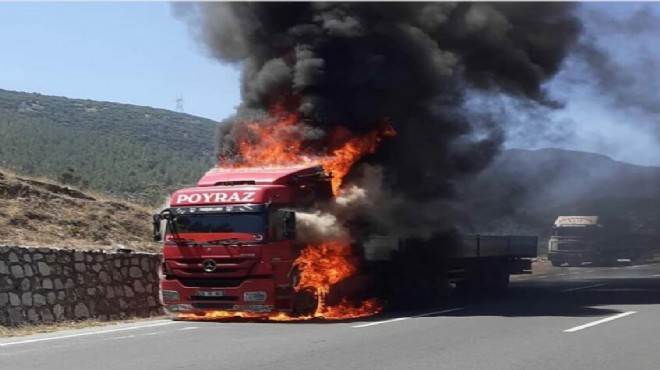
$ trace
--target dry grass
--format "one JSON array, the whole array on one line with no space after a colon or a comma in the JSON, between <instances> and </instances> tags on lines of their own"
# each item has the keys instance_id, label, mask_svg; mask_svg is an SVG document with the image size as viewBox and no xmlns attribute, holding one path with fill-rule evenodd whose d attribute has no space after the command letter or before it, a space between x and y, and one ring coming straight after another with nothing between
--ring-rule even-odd
<instances>
[{"instance_id":1,"label":"dry grass","mask_svg":"<svg viewBox=\"0 0 660 370\"><path fill-rule=\"evenodd\" d=\"M27 324L22 326L12 327L8 327L0 326L0 338L5 337L15 337L56 332L66 330L81 329L93 327L117 325L118 324L135 322L143 319L134 319L110 321L102 321L90 319L90 320L64 322L49 324ZM153 317L149 319L162 319L167 318L164 316L162 317Z\"/></svg>"},{"instance_id":2,"label":"dry grass","mask_svg":"<svg viewBox=\"0 0 660 370\"><path fill-rule=\"evenodd\" d=\"M0 244L75 248L84 249L113 249L120 246L140 251L157 252L160 248L159 244L151 241L151 215L156 211L147 207L112 198L101 194L81 191L72 187L60 185L48 179L21 176L3 170L0 174Z\"/></svg>"}]
</instances>

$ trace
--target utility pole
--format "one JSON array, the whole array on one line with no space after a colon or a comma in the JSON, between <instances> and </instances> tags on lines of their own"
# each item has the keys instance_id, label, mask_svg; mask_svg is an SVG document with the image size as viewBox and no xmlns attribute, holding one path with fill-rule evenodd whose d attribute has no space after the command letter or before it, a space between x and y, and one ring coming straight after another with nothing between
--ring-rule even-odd
<instances>
[{"instance_id":1,"label":"utility pole","mask_svg":"<svg viewBox=\"0 0 660 370\"><path fill-rule=\"evenodd\" d=\"M176 100L176 111L180 113L184 113L184 104L183 106L184 101L181 95Z\"/></svg>"}]
</instances>

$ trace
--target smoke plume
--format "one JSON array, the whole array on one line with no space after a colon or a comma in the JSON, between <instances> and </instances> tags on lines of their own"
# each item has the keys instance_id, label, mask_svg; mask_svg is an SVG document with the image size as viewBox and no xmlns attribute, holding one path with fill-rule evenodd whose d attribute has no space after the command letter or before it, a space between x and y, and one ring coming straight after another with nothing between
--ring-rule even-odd
<instances>
[{"instance_id":1,"label":"smoke plume","mask_svg":"<svg viewBox=\"0 0 660 370\"><path fill-rule=\"evenodd\" d=\"M350 185L338 201L336 210L359 209L349 217L367 219L384 229L424 233L442 226L452 214L447 200L452 198L458 185L487 166L500 151L504 138L504 123L496 120L474 120L465 104L470 91L504 94L514 100L534 105L551 106L553 102L544 93L542 84L558 72L566 55L579 35L582 26L574 14L574 5L567 3L286 3L239 3L186 4L177 7L177 13L189 22L193 31L207 46L211 54L222 62L240 65L242 103L235 116L222 123L219 132L219 156L225 158L236 155L236 139L245 123L261 121L275 105L300 115L303 143L321 153L329 147L327 139L332 128L341 125L357 135L371 131L387 118L398 134L382 142L377 152L364 157L345 182L359 185L351 190ZM379 184L366 186L365 182L373 182L374 171L378 171ZM354 191L369 188L369 200Z\"/></svg>"},{"instance_id":2,"label":"smoke plume","mask_svg":"<svg viewBox=\"0 0 660 370\"><path fill-rule=\"evenodd\" d=\"M657 118L660 113L660 96L657 92L660 88L660 63L655 41L660 27L660 17L652 6L644 4L635 11L631 11L625 16L615 16L602 10L607 7L594 9L590 8L585 12L585 20L590 26L580 41L575 54L576 64L583 63L582 69L577 68L571 69L573 82L591 87L595 97L625 116L632 117L633 127L637 129L646 127L660 140L660 122ZM633 44L627 40L637 40Z\"/></svg>"},{"instance_id":3,"label":"smoke plume","mask_svg":"<svg viewBox=\"0 0 660 370\"><path fill-rule=\"evenodd\" d=\"M298 239L312 245L318 245L329 240L338 240L349 241L349 233L342 225L336 216L332 214L318 211L312 212L296 212L296 227Z\"/></svg>"}]
</instances>

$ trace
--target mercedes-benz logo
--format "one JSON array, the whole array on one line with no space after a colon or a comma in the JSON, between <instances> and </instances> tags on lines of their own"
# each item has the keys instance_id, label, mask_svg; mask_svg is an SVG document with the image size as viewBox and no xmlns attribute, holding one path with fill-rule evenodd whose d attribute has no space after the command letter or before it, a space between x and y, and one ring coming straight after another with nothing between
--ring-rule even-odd
<instances>
[{"instance_id":1,"label":"mercedes-benz logo","mask_svg":"<svg viewBox=\"0 0 660 370\"><path fill-rule=\"evenodd\" d=\"M216 263L214 260L210 259L207 259L202 262L202 267L205 272L211 272L215 271L216 267Z\"/></svg>"}]
</instances>

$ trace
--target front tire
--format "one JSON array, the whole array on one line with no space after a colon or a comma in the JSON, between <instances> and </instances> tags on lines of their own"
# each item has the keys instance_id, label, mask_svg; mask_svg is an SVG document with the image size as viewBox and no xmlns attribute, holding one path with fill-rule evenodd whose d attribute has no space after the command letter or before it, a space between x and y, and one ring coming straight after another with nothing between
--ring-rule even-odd
<instances>
[{"instance_id":1,"label":"front tire","mask_svg":"<svg viewBox=\"0 0 660 370\"><path fill-rule=\"evenodd\" d=\"M319 298L318 293L315 288L311 287L306 287L295 293L294 299L293 315L299 317L313 316L317 309L319 304Z\"/></svg>"}]
</instances>

